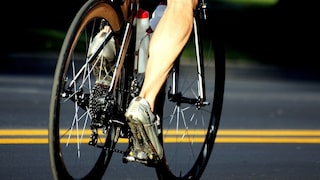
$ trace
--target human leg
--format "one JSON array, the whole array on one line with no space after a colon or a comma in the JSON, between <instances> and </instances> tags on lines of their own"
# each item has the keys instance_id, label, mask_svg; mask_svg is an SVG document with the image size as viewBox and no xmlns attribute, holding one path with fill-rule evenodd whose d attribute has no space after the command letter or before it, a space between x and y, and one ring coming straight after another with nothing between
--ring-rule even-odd
<instances>
[{"instance_id":1,"label":"human leg","mask_svg":"<svg viewBox=\"0 0 320 180\"><path fill-rule=\"evenodd\" d=\"M132 132L133 136L134 149L129 153L133 156L127 156L128 160L132 159L136 161L142 161L146 158L150 160L154 160L151 158L155 154L157 158L162 159L163 155L163 150L158 138L156 121L155 116L153 113L155 99L158 93L166 79L174 61L188 40L192 30L193 20L193 11L197 3L197 0L167 0L167 7L152 37L149 47L149 56L148 63L146 68L144 84L138 97L133 99L129 106L125 115ZM151 145L146 142L150 141ZM151 147L148 150L147 147Z\"/></svg>"},{"instance_id":2,"label":"human leg","mask_svg":"<svg viewBox=\"0 0 320 180\"><path fill-rule=\"evenodd\" d=\"M152 111L154 107L154 102L157 95L160 89L165 81L174 61L186 43L189 37L192 30L193 18L193 11L197 3L197 0L167 0L167 7L154 33L153 33L149 48L149 58L145 74L145 78L144 83L139 96L145 98L149 103Z\"/></svg>"}]
</instances>

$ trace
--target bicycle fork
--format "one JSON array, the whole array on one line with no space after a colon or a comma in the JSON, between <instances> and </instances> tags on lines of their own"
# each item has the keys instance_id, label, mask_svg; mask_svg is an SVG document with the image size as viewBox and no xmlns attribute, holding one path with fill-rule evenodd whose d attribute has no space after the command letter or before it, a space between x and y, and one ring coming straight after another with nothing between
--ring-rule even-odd
<instances>
[{"instance_id":1,"label":"bicycle fork","mask_svg":"<svg viewBox=\"0 0 320 180\"><path fill-rule=\"evenodd\" d=\"M180 54L175 63L172 70L172 81L168 91L168 99L173 102L177 103L179 105L182 103L192 104L196 106L198 109L202 107L203 106L209 105L209 102L206 102L205 82L205 78L203 64L203 55L201 50L200 52L200 48L201 40L199 36L198 29L198 25L196 20L195 17L193 23L194 29L194 37L195 53L197 72L197 93L194 98L184 97L182 93L180 91L178 86L179 82L179 74L180 70L179 67L181 54Z\"/></svg>"}]
</instances>

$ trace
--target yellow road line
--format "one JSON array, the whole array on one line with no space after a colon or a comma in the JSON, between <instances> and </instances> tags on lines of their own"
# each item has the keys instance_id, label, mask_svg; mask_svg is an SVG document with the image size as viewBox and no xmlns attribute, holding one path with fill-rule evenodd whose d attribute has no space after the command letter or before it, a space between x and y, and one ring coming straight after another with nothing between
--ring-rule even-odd
<instances>
[{"instance_id":1,"label":"yellow road line","mask_svg":"<svg viewBox=\"0 0 320 180\"><path fill-rule=\"evenodd\" d=\"M48 130L44 129L1 129L0 132L0 137L3 136L44 136L48 135Z\"/></svg>"},{"instance_id":2,"label":"yellow road line","mask_svg":"<svg viewBox=\"0 0 320 180\"><path fill-rule=\"evenodd\" d=\"M270 130L260 129L245 129L241 130L235 129L222 129L218 130L218 135L227 136L320 136L320 130L313 130L301 129L303 130L295 129L279 129L275 130L271 129ZM0 129L0 137L3 136L44 136L48 135L48 130L46 129ZM174 135L176 134L181 135L186 133L194 135L202 135L207 131L203 130L192 130L184 131L186 130L181 130L177 132L176 130L165 130L167 131L163 131L167 134ZM84 133L85 135L91 134L91 130L85 130ZM73 135L75 135L77 131L73 130ZM65 132L67 130L61 130L61 132Z\"/></svg>"},{"instance_id":3,"label":"yellow road line","mask_svg":"<svg viewBox=\"0 0 320 180\"><path fill-rule=\"evenodd\" d=\"M218 131L218 135L224 135L228 136L232 135L241 136L320 136L320 130L293 130L289 129L275 130L238 130L232 129L234 130L220 130Z\"/></svg>"},{"instance_id":4,"label":"yellow road line","mask_svg":"<svg viewBox=\"0 0 320 180\"><path fill-rule=\"evenodd\" d=\"M249 137L245 138L241 137L228 138L222 137L217 137L216 139L216 143L241 143L270 144L270 143L277 144L320 144L320 138L271 138ZM49 139L45 138L0 138L0 144L47 144ZM165 143L173 143L177 142L176 138L165 138ZM192 140L193 143L199 143L203 141L203 138L197 138ZM77 139L73 138L69 141L70 144L74 144L77 143ZM184 140L179 140L177 141L181 143L186 143L191 141L188 139L182 139ZM125 139L121 139L120 138L119 143L125 143L128 141ZM90 141L88 140L90 139L83 139L81 142L85 144ZM67 140L66 139L61 142L66 144Z\"/></svg>"},{"instance_id":5,"label":"yellow road line","mask_svg":"<svg viewBox=\"0 0 320 180\"><path fill-rule=\"evenodd\" d=\"M253 129L248 130L230 129L219 129L216 140L217 143L292 143L315 144L320 144L320 130L294 129L296 130L288 129L277 130ZM48 131L45 129L2 129L0 132L0 144L48 144ZM165 143L170 143L181 142L185 143L189 142L200 143L203 141L203 136L205 131L201 130L194 130L182 131L171 130L163 132L169 135L165 139ZM76 131L73 131L70 139L70 143L76 143L80 141L76 137ZM119 142L122 143L126 143L128 139L120 139ZM90 134L90 130L84 132L85 136L86 137ZM90 140L87 138L82 139L83 144ZM67 138L64 138L64 142L68 142ZM178 135L176 139L174 135ZM180 138L184 135L185 138Z\"/></svg>"}]
</instances>

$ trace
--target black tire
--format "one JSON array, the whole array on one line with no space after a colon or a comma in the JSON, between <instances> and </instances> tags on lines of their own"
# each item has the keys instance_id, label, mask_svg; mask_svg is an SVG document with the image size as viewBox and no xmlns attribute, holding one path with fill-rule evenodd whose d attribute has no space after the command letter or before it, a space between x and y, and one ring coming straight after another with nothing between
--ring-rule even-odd
<instances>
[{"instance_id":1,"label":"black tire","mask_svg":"<svg viewBox=\"0 0 320 180\"><path fill-rule=\"evenodd\" d=\"M159 179L163 180L172 179L182 179L187 180L200 178L205 169L213 148L219 125L223 101L225 77L225 55L223 46L216 39L213 41L208 40L204 41L201 39L202 31L198 19L195 24L196 30L191 35L189 42L180 57L176 62L166 84L159 96L157 106L155 107L156 113L162 115L162 133L160 137L164 150L164 160L157 166L156 171ZM197 73L197 69L196 56L194 52L195 46L195 35L197 35L199 47L199 57L202 63L198 64L201 73ZM202 84L198 79L199 75L203 81L204 100L198 97L202 96L198 93L198 84ZM181 97L188 98L189 102L185 102ZM173 72L175 72L176 81L173 81ZM163 96L166 96L166 100L161 103ZM174 87L172 81L176 83Z\"/></svg>"},{"instance_id":2,"label":"black tire","mask_svg":"<svg viewBox=\"0 0 320 180\"><path fill-rule=\"evenodd\" d=\"M106 20L114 33L118 32L123 23L123 19L120 9L117 9L103 0L88 0L78 12L69 29L64 40L56 67L53 84L51 97L49 115L49 150L52 172L55 179L101 179L104 174L112 155L112 150L116 144L115 136L117 136L116 126L112 125L106 127L104 132L98 132L97 145L95 146L88 145L90 140L91 130L90 122L91 118L88 106L88 99L95 83L91 64L87 60L87 55L90 38L99 32L99 26L102 19ZM88 162L93 165L87 166ZM88 69L81 69L83 67Z\"/></svg>"}]
</instances>

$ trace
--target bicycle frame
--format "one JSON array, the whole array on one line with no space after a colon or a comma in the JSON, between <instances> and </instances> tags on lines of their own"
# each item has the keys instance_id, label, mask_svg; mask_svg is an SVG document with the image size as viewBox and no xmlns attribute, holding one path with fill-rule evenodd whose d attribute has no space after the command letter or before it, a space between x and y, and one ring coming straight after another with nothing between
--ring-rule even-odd
<instances>
[{"instance_id":1,"label":"bicycle frame","mask_svg":"<svg viewBox=\"0 0 320 180\"><path fill-rule=\"evenodd\" d=\"M89 179L100 179L108 166L114 152L123 155L123 162L138 162L155 167L159 179L198 179L204 170L214 144L220 118L224 86L224 57L211 52L214 48L209 45L204 49L202 38L202 21L207 19L207 6L204 0L200 0L194 14L193 23L193 31L186 45L174 63L173 68L162 87L156 99L153 113L158 117L152 124L158 127L158 137L163 149L164 158L160 160L151 158L145 161L131 155L134 149L134 136L137 129L131 127L125 116L126 111L132 99L139 95L144 77L144 67L139 70L140 62L139 44L141 35L138 16L140 5L138 0L89 0L80 9L73 20L68 30L60 52L55 73L51 97L49 117L49 147L53 173L56 178L73 179L74 175ZM118 139L120 143L125 143L128 147L118 146ZM77 157L69 156L76 149ZM88 162L94 166L87 166L81 162ZM92 148L82 148L86 144ZM181 150L189 155L181 155ZM90 170L81 172L82 168ZM185 60L192 63L184 64Z\"/></svg>"},{"instance_id":2,"label":"bicycle frame","mask_svg":"<svg viewBox=\"0 0 320 180\"><path fill-rule=\"evenodd\" d=\"M98 55L102 50L109 40L118 33L121 33L121 37L123 37L121 41L119 50L119 54L116 59L114 72L112 76L112 80L108 91L110 95L116 91L118 82L121 72L126 56L130 41L135 40L134 28L136 28L136 13L138 12L139 6L138 1L124 0L125 1L120 0L113 3L122 3L121 8L122 14L127 17L124 23L125 24L122 29L117 32L112 31L106 34L103 41L100 44L96 50L91 56L87 58L86 63L79 71L76 75L74 79L77 79L80 75L86 68L87 65L92 63L96 59ZM199 108L200 108L209 104L206 100L204 69L203 68L203 55L199 47L202 43L198 33L199 29L199 24L196 23L199 22L200 18L205 19L207 18L206 9L207 8L206 3L202 0L198 7L197 7L193 22L194 36L195 41L194 41L197 72L198 91L196 98L192 98L184 97L181 93L177 86L179 82L179 78L177 77L179 73L179 68L180 55L176 60L172 70L173 71L172 76L173 76L171 84L172 88L169 89L168 95L168 99L173 102L179 104L183 103L192 104ZM131 87L131 89L137 89L133 91L138 95L139 89L137 85L132 85L136 87ZM68 87L72 87L75 82L71 81ZM138 80L135 79L131 82L135 82ZM120 123L117 120L116 123ZM136 59L140 59L139 57Z\"/></svg>"}]
</instances>

